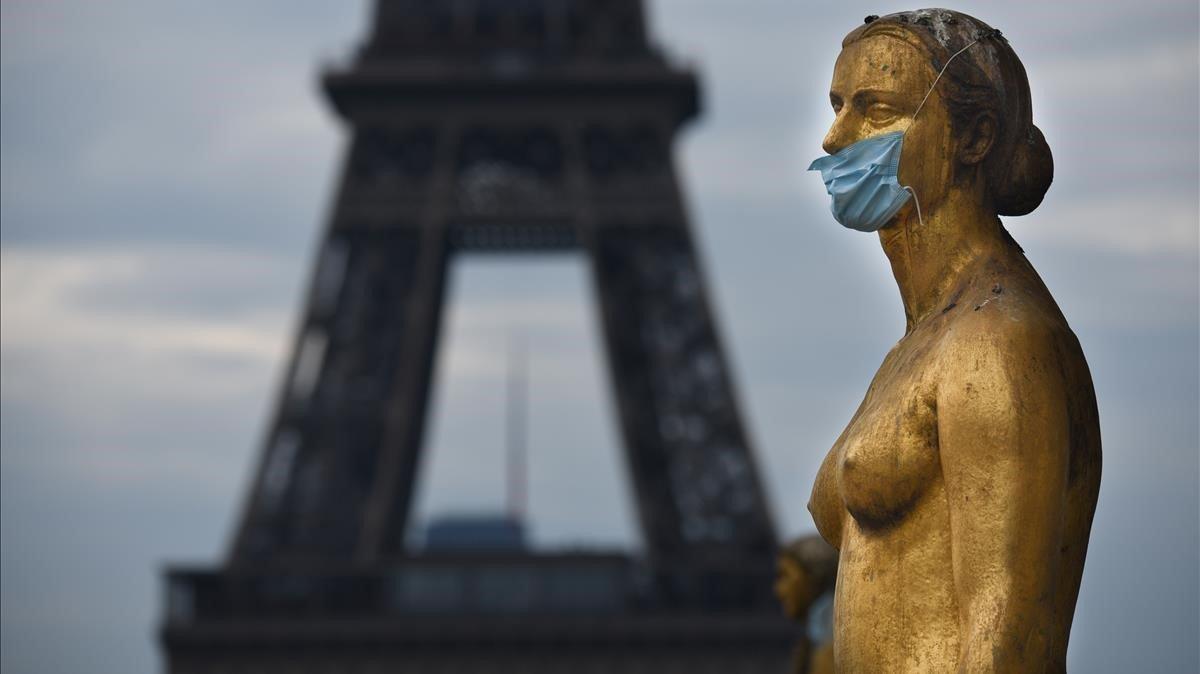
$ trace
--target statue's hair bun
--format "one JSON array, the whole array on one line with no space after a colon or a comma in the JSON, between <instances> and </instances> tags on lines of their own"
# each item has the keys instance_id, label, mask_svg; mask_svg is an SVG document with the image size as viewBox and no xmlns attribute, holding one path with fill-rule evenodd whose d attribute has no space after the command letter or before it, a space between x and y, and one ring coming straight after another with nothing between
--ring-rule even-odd
<instances>
[{"instance_id":1,"label":"statue's hair bun","mask_svg":"<svg viewBox=\"0 0 1200 674\"><path fill-rule=\"evenodd\" d=\"M1017 138L1013 144L1011 159L1006 163L994 163L989 170L989 186L997 213L1006 216L1019 216L1032 212L1042 201L1053 179L1053 157L1049 146L1039 128L1031 123L1024 138Z\"/></svg>"}]
</instances>

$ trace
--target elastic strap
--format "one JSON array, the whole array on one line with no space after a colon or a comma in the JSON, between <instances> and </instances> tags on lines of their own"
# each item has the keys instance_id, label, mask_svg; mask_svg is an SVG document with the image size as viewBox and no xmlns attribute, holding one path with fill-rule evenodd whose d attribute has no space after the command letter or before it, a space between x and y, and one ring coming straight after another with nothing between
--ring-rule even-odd
<instances>
[{"instance_id":1,"label":"elastic strap","mask_svg":"<svg viewBox=\"0 0 1200 674\"><path fill-rule=\"evenodd\" d=\"M932 93L935 89L938 82L954 59L982 39L989 37L1000 37L1000 31L993 29L990 31L986 31L981 34L972 41L952 55L940 71L916 110L913 115L913 120L917 116ZM908 191L913 196L917 211L920 225L924 227L923 219L918 198L915 191L910 186L902 186L903 189ZM896 161L898 169L899 158L897 155ZM906 135L907 127L904 132Z\"/></svg>"},{"instance_id":2,"label":"elastic strap","mask_svg":"<svg viewBox=\"0 0 1200 674\"><path fill-rule=\"evenodd\" d=\"M923 230L923 219L919 202L919 198L917 196L915 192L911 187L907 186L902 186L902 189L907 190L913 196L920 224Z\"/></svg>"},{"instance_id":3,"label":"elastic strap","mask_svg":"<svg viewBox=\"0 0 1200 674\"><path fill-rule=\"evenodd\" d=\"M937 83L945 72L952 61L958 56L985 37L990 36L986 34L978 37L950 57L940 71L923 99L914 113L913 118L919 113L925 103L936 87Z\"/></svg>"}]
</instances>

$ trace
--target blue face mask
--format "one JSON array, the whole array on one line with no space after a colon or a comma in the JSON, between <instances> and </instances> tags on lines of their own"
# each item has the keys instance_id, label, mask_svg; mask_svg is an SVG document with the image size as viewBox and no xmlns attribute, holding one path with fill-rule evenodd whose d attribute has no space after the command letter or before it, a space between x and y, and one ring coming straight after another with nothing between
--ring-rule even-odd
<instances>
[{"instance_id":1,"label":"blue face mask","mask_svg":"<svg viewBox=\"0 0 1200 674\"><path fill-rule=\"evenodd\" d=\"M808 170L820 170L828 193L832 197L831 210L835 219L845 227L865 232L875 231L883 227L907 201L910 195L906 188L899 185L897 177L904 132L896 131L858 141L833 154L813 161Z\"/></svg>"},{"instance_id":2,"label":"blue face mask","mask_svg":"<svg viewBox=\"0 0 1200 674\"><path fill-rule=\"evenodd\" d=\"M888 223L907 201L910 195L916 200L916 195L912 188L898 184L897 174L906 130L891 132L857 141L832 155L819 158L811 163L808 169L820 171L828 193L832 197L831 210L835 219L845 227L865 232L877 231ZM981 36L961 49L948 59L912 116L914 121L952 60L979 41ZM920 207L918 199L916 203L919 219Z\"/></svg>"}]
</instances>

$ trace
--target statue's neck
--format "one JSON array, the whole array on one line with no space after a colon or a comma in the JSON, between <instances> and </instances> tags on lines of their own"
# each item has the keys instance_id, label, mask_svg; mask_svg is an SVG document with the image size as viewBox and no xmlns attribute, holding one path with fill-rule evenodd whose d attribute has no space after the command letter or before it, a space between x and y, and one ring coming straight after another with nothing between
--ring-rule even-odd
<instances>
[{"instance_id":1,"label":"statue's neck","mask_svg":"<svg viewBox=\"0 0 1200 674\"><path fill-rule=\"evenodd\" d=\"M888 226L879 231L881 243L890 263L901 294L906 316L906 334L933 313L942 311L953 301L950 295L960 283L963 272L974 262L998 250L1003 244L1001 224L993 211L973 191L951 188L941 201L921 213L920 220L912 199Z\"/></svg>"}]
</instances>

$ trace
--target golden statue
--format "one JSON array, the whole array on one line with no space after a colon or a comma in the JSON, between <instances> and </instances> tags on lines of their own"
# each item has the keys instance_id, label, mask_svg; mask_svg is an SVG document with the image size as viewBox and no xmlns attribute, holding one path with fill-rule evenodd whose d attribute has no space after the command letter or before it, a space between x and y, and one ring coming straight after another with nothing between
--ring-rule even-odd
<instances>
[{"instance_id":1,"label":"golden statue","mask_svg":"<svg viewBox=\"0 0 1200 674\"><path fill-rule=\"evenodd\" d=\"M785 614L803 628L792 653L792 674L831 674L835 673L828 609L836 578L838 559L837 552L819 536L813 535L793 540L779 551L777 562L777 577L774 589Z\"/></svg>"},{"instance_id":2,"label":"golden statue","mask_svg":"<svg viewBox=\"0 0 1200 674\"><path fill-rule=\"evenodd\" d=\"M1023 66L1000 32L965 14L944 10L924 10L871 18L844 38L829 96L836 116L822 147L833 156L819 159L840 222L870 230L872 213L888 215L877 232L900 290L907 322L905 334L885 357L860 406L820 467L809 505L820 534L840 552L834 607L834 654L840 672L1064 672L1068 640L1099 488L1101 461L1099 425L1093 385L1080 345L1042 281L997 216L1027 214L1039 204L1053 177L1049 145L1032 122L1029 87ZM866 164L862 158L871 148L896 151ZM899 158L898 175L889 182L887 155Z\"/></svg>"}]
</instances>

